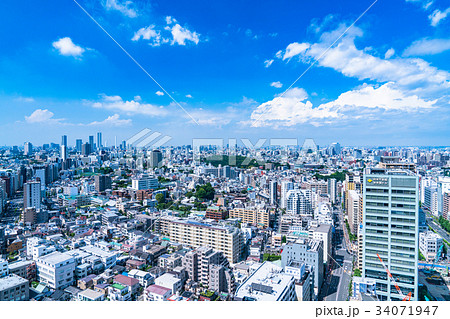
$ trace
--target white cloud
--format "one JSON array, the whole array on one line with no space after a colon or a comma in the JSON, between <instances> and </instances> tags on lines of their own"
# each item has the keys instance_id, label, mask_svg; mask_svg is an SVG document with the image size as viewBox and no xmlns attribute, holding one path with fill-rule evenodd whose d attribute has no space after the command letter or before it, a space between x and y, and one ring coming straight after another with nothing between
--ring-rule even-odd
<instances>
[{"instance_id":1,"label":"white cloud","mask_svg":"<svg viewBox=\"0 0 450 319\"><path fill-rule=\"evenodd\" d=\"M410 2L420 4L424 10L428 10L433 3L433 0L406 0L406 2Z\"/></svg>"},{"instance_id":2,"label":"white cloud","mask_svg":"<svg viewBox=\"0 0 450 319\"><path fill-rule=\"evenodd\" d=\"M185 95L186 98L192 98L194 97L190 94Z\"/></svg>"},{"instance_id":3,"label":"white cloud","mask_svg":"<svg viewBox=\"0 0 450 319\"><path fill-rule=\"evenodd\" d=\"M102 125L107 126L113 126L117 127L122 126L128 126L132 124L132 120L130 119L120 119L120 117L117 113L113 115L108 117L105 120L101 121L94 121L88 124L90 126L98 126Z\"/></svg>"},{"instance_id":4,"label":"white cloud","mask_svg":"<svg viewBox=\"0 0 450 319\"><path fill-rule=\"evenodd\" d=\"M302 124L310 124L315 126L319 126L332 123L344 119L350 120L358 119L362 117L370 117L381 112L391 112L414 113L430 110L434 107L436 100L424 100L415 95L408 95L404 92L395 88L393 83L387 83L379 87L368 85L343 93L334 101L322 104L314 108L311 102L307 101L308 95L302 88L293 88L287 91L285 95L278 95L272 100L259 105L253 112L250 117L251 121L247 122L257 127L269 126L277 128L284 127L289 127Z\"/></svg>"},{"instance_id":5,"label":"white cloud","mask_svg":"<svg viewBox=\"0 0 450 319\"><path fill-rule=\"evenodd\" d=\"M166 16L165 21L166 19L166 22L168 25L174 23L178 22L177 21L176 19L170 16Z\"/></svg>"},{"instance_id":6,"label":"white cloud","mask_svg":"<svg viewBox=\"0 0 450 319\"><path fill-rule=\"evenodd\" d=\"M159 30L153 25L148 26L142 28L135 32L134 36L132 37L132 41L139 41L140 39L149 40L151 46L158 46L162 44L169 43L172 45L176 44L185 46L187 41L197 44L200 42L200 34L191 31L177 23L176 24L177 20L172 17L168 16L165 18L167 25L163 29Z\"/></svg>"},{"instance_id":7,"label":"white cloud","mask_svg":"<svg viewBox=\"0 0 450 319\"><path fill-rule=\"evenodd\" d=\"M153 46L158 46L162 44L160 43L165 43L169 42L169 40L165 38L162 37L160 31L153 29L156 27L153 25L149 25L151 26L141 28L136 32L132 38L132 41L139 41L141 38L145 40L149 40L152 42L148 43Z\"/></svg>"},{"instance_id":8,"label":"white cloud","mask_svg":"<svg viewBox=\"0 0 450 319\"><path fill-rule=\"evenodd\" d=\"M450 50L450 39L429 39L426 38L413 42L403 53L404 56L416 56L429 55L438 54L445 51Z\"/></svg>"},{"instance_id":9,"label":"white cloud","mask_svg":"<svg viewBox=\"0 0 450 319\"><path fill-rule=\"evenodd\" d=\"M199 43L199 34L195 32L193 32L185 28L178 24L176 24L172 27L171 32L173 39L171 43L173 46L176 42L176 44L181 45L186 45L186 41L189 41L194 43L197 44Z\"/></svg>"},{"instance_id":10,"label":"white cloud","mask_svg":"<svg viewBox=\"0 0 450 319\"><path fill-rule=\"evenodd\" d=\"M269 68L272 64L274 61L275 60L271 59L269 60L265 60L264 63L265 68Z\"/></svg>"},{"instance_id":11,"label":"white cloud","mask_svg":"<svg viewBox=\"0 0 450 319\"><path fill-rule=\"evenodd\" d=\"M395 50L392 48L391 48L387 50L385 54L385 59L389 59L390 58L395 54Z\"/></svg>"},{"instance_id":12,"label":"white cloud","mask_svg":"<svg viewBox=\"0 0 450 319\"><path fill-rule=\"evenodd\" d=\"M35 123L39 123L54 124L59 123L64 120L62 119L53 119L54 113L50 111L47 109L37 109L29 116L25 116L25 120L26 122L31 124Z\"/></svg>"},{"instance_id":13,"label":"white cloud","mask_svg":"<svg viewBox=\"0 0 450 319\"><path fill-rule=\"evenodd\" d=\"M275 81L277 82L273 82L269 85L276 88L280 88L284 85L279 81Z\"/></svg>"},{"instance_id":14,"label":"white cloud","mask_svg":"<svg viewBox=\"0 0 450 319\"><path fill-rule=\"evenodd\" d=\"M52 43L53 47L58 50L58 51L60 55L78 57L78 58L82 56L82 55L85 51L85 49L73 43L70 37L64 37Z\"/></svg>"},{"instance_id":15,"label":"white cloud","mask_svg":"<svg viewBox=\"0 0 450 319\"><path fill-rule=\"evenodd\" d=\"M363 80L367 79L383 83L390 82L394 82L403 89L415 90L419 93L426 94L447 91L450 87L450 73L446 71L440 70L421 59L415 58L407 58L383 59L370 54L362 50L357 49L354 42L355 38L363 35L362 30L354 26L348 33L317 62L319 66L331 68L339 72L348 77L353 77ZM347 26L342 25L336 30L322 34L319 42L313 44L305 43L291 43L286 49L284 55L288 57L298 56L301 62L308 63L319 58L327 49L333 41L341 35ZM283 52L279 53L280 57Z\"/></svg>"},{"instance_id":16,"label":"white cloud","mask_svg":"<svg viewBox=\"0 0 450 319\"><path fill-rule=\"evenodd\" d=\"M295 42L290 44L289 44L286 49L283 58L283 60L289 59L297 55L304 53L310 46L308 43L299 43Z\"/></svg>"},{"instance_id":17,"label":"white cloud","mask_svg":"<svg viewBox=\"0 0 450 319\"><path fill-rule=\"evenodd\" d=\"M101 101L91 103L91 106L97 108L101 108L109 110L121 111L122 112L129 115L136 115L159 116L165 116L169 113L163 106L159 106L151 104L144 103L134 100L129 101L125 101L119 96L109 96L102 94L101 97Z\"/></svg>"},{"instance_id":18,"label":"white cloud","mask_svg":"<svg viewBox=\"0 0 450 319\"><path fill-rule=\"evenodd\" d=\"M443 11L437 10L439 9L434 10L432 14L429 15L429 18L432 26L436 26L444 19L450 14L450 7Z\"/></svg>"},{"instance_id":19,"label":"white cloud","mask_svg":"<svg viewBox=\"0 0 450 319\"><path fill-rule=\"evenodd\" d=\"M115 10L120 12L124 15L128 17L133 18L137 17L138 13L137 12L133 7L132 9L133 3L134 2L127 0L128 1L112 0L106 0L106 2L104 2L104 7L108 10Z\"/></svg>"},{"instance_id":20,"label":"white cloud","mask_svg":"<svg viewBox=\"0 0 450 319\"><path fill-rule=\"evenodd\" d=\"M161 91L156 91L155 94L159 96L164 96L164 93Z\"/></svg>"}]
</instances>

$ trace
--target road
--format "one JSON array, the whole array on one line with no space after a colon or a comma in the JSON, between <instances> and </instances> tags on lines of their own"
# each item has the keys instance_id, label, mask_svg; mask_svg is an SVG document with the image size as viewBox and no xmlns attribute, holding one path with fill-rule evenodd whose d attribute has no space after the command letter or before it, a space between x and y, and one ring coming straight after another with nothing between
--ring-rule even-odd
<instances>
[{"instance_id":1,"label":"road","mask_svg":"<svg viewBox=\"0 0 450 319\"><path fill-rule=\"evenodd\" d=\"M335 253L333 254L333 258L331 262L331 269L327 273L319 300L332 301L344 301L348 300L349 294L349 285L351 278L353 263L353 257L347 250L347 245L344 236L344 229L345 225L341 208L336 208L334 212L337 219L336 224L335 222L336 230L335 237L333 242L333 246Z\"/></svg>"},{"instance_id":2,"label":"road","mask_svg":"<svg viewBox=\"0 0 450 319\"><path fill-rule=\"evenodd\" d=\"M427 213L427 218L426 216L427 224L442 237L447 241L450 242L450 236L448 232L441 228L441 226L433 220L433 219L429 213Z\"/></svg>"}]
</instances>

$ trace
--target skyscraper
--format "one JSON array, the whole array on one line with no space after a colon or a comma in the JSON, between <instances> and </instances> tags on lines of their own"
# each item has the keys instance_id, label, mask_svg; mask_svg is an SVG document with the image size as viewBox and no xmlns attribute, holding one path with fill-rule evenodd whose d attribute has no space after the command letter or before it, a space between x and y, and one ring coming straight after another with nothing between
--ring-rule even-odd
<instances>
[{"instance_id":1,"label":"skyscraper","mask_svg":"<svg viewBox=\"0 0 450 319\"><path fill-rule=\"evenodd\" d=\"M278 200L277 193L277 181L271 181L269 185L270 205L276 205Z\"/></svg>"},{"instance_id":2,"label":"skyscraper","mask_svg":"<svg viewBox=\"0 0 450 319\"><path fill-rule=\"evenodd\" d=\"M412 294L411 300L418 300L418 261L419 217L419 178L409 171L373 169L364 175L363 184L363 239L362 276L376 280L377 297L381 300L402 300L403 296L399 294L393 282L389 279L388 274L378 256L384 263L400 288L405 297L411 292Z\"/></svg>"},{"instance_id":3,"label":"skyscraper","mask_svg":"<svg viewBox=\"0 0 450 319\"><path fill-rule=\"evenodd\" d=\"M25 142L24 147L24 154L25 156L30 155L33 151L33 147L32 143L28 142Z\"/></svg>"},{"instance_id":4,"label":"skyscraper","mask_svg":"<svg viewBox=\"0 0 450 319\"><path fill-rule=\"evenodd\" d=\"M82 151L82 144L83 144L81 139L77 139L76 142L76 148L77 152L81 153Z\"/></svg>"},{"instance_id":5,"label":"skyscraper","mask_svg":"<svg viewBox=\"0 0 450 319\"><path fill-rule=\"evenodd\" d=\"M102 134L103 133L99 132L97 134L97 148L100 149L103 147L102 140Z\"/></svg>"},{"instance_id":6,"label":"skyscraper","mask_svg":"<svg viewBox=\"0 0 450 319\"><path fill-rule=\"evenodd\" d=\"M87 143L83 143L85 144L82 144L82 148L81 153L86 156L90 154L91 152L91 144Z\"/></svg>"},{"instance_id":7,"label":"skyscraper","mask_svg":"<svg viewBox=\"0 0 450 319\"><path fill-rule=\"evenodd\" d=\"M93 152L95 149L94 140L94 136L89 136L90 152Z\"/></svg>"},{"instance_id":8,"label":"skyscraper","mask_svg":"<svg viewBox=\"0 0 450 319\"><path fill-rule=\"evenodd\" d=\"M98 192L102 192L106 190L107 189L111 189L111 177L108 175L96 175L95 178L95 190Z\"/></svg>"},{"instance_id":9,"label":"skyscraper","mask_svg":"<svg viewBox=\"0 0 450 319\"><path fill-rule=\"evenodd\" d=\"M67 146L63 145L61 145L60 148L60 156L62 160L62 161L66 161L67 159Z\"/></svg>"},{"instance_id":10,"label":"skyscraper","mask_svg":"<svg viewBox=\"0 0 450 319\"><path fill-rule=\"evenodd\" d=\"M62 136L61 146L66 146L67 148L67 136L65 135Z\"/></svg>"},{"instance_id":11,"label":"skyscraper","mask_svg":"<svg viewBox=\"0 0 450 319\"><path fill-rule=\"evenodd\" d=\"M149 166L152 167L158 167L161 165L162 159L162 153L158 150L154 150L150 152Z\"/></svg>"},{"instance_id":12,"label":"skyscraper","mask_svg":"<svg viewBox=\"0 0 450 319\"><path fill-rule=\"evenodd\" d=\"M36 181L31 181L24 184L24 199L23 203L24 205L24 209L30 208L41 209L41 183Z\"/></svg>"}]
</instances>

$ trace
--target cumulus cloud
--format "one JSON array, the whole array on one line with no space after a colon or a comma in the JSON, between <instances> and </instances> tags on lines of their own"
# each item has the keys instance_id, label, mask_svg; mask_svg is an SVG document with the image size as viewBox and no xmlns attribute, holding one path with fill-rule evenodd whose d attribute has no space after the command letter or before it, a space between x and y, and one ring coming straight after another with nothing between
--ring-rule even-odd
<instances>
[{"instance_id":1,"label":"cumulus cloud","mask_svg":"<svg viewBox=\"0 0 450 319\"><path fill-rule=\"evenodd\" d=\"M267 59L269 60L265 60L264 63L265 68L269 68L272 64L274 61L273 59Z\"/></svg>"},{"instance_id":2,"label":"cumulus cloud","mask_svg":"<svg viewBox=\"0 0 450 319\"><path fill-rule=\"evenodd\" d=\"M438 54L448 50L450 50L450 39L432 39L424 38L414 42L403 52L403 56L418 56Z\"/></svg>"},{"instance_id":3,"label":"cumulus cloud","mask_svg":"<svg viewBox=\"0 0 450 319\"><path fill-rule=\"evenodd\" d=\"M164 96L164 93L161 91L156 91L155 94L159 96Z\"/></svg>"},{"instance_id":4,"label":"cumulus cloud","mask_svg":"<svg viewBox=\"0 0 450 319\"><path fill-rule=\"evenodd\" d=\"M177 21L176 19L170 16L166 16L165 21L166 19L166 22L168 25L174 23L178 22Z\"/></svg>"},{"instance_id":5,"label":"cumulus cloud","mask_svg":"<svg viewBox=\"0 0 450 319\"><path fill-rule=\"evenodd\" d=\"M300 88L293 88L289 90L283 95L278 95L272 100L259 105L252 113L250 117L251 123L256 127L270 126L276 128L285 127L289 127L302 124L311 124L315 126L319 126L332 123L344 119L357 119L363 116L367 117L373 114L381 112L394 112L415 113L429 110L434 107L436 100L424 100L415 95L409 95L402 91L397 89L393 83L387 83L379 87L371 85L365 85L361 87L341 94L336 100L313 107L313 104L308 100L308 95L304 89Z\"/></svg>"},{"instance_id":6,"label":"cumulus cloud","mask_svg":"<svg viewBox=\"0 0 450 319\"><path fill-rule=\"evenodd\" d=\"M113 10L121 12L124 15L130 18L134 18L138 16L137 10L133 8L133 2L128 0L127 1L113 0L106 0L106 2L104 2L104 7L108 10Z\"/></svg>"},{"instance_id":7,"label":"cumulus cloud","mask_svg":"<svg viewBox=\"0 0 450 319\"><path fill-rule=\"evenodd\" d=\"M194 97L190 94L185 95L186 98L192 98Z\"/></svg>"},{"instance_id":8,"label":"cumulus cloud","mask_svg":"<svg viewBox=\"0 0 450 319\"><path fill-rule=\"evenodd\" d=\"M450 7L443 11L441 11L437 9L433 11L433 13L429 15L430 22L432 26L436 26L443 20L447 18L447 17L450 13Z\"/></svg>"},{"instance_id":9,"label":"cumulus cloud","mask_svg":"<svg viewBox=\"0 0 450 319\"><path fill-rule=\"evenodd\" d=\"M191 31L185 27L183 27L179 24L178 24L176 19L170 16L168 16L165 18L167 26L163 28L158 29L155 25L151 25L146 27L141 28L135 32L133 38L132 36L132 41L138 41L142 39L150 41L150 45L154 46L158 46L162 44L169 43L172 45L178 44L184 46L189 42L197 44L200 42L200 34L194 31Z\"/></svg>"},{"instance_id":10,"label":"cumulus cloud","mask_svg":"<svg viewBox=\"0 0 450 319\"><path fill-rule=\"evenodd\" d=\"M288 45L282 58L284 60L289 59L300 54L304 53L310 46L310 44L306 43L299 43L295 42Z\"/></svg>"},{"instance_id":11,"label":"cumulus cloud","mask_svg":"<svg viewBox=\"0 0 450 319\"><path fill-rule=\"evenodd\" d=\"M279 81L275 81L277 82L273 82L269 85L276 88L280 88L284 85Z\"/></svg>"},{"instance_id":12,"label":"cumulus cloud","mask_svg":"<svg viewBox=\"0 0 450 319\"><path fill-rule=\"evenodd\" d=\"M101 100L90 104L93 107L122 112L129 115L144 115L153 117L158 116L165 116L169 113L163 106L159 106L138 101L134 100L129 101L125 101L119 96L108 96L103 94L99 96L101 96Z\"/></svg>"},{"instance_id":13,"label":"cumulus cloud","mask_svg":"<svg viewBox=\"0 0 450 319\"><path fill-rule=\"evenodd\" d=\"M54 114L53 112L52 112L47 109L37 109L29 116L25 116L25 120L26 122L31 124L38 123L55 124L59 123L65 119L57 119L53 118Z\"/></svg>"},{"instance_id":14,"label":"cumulus cloud","mask_svg":"<svg viewBox=\"0 0 450 319\"><path fill-rule=\"evenodd\" d=\"M171 43L172 45L176 44L181 45L186 45L186 41L189 41L194 43L197 44L199 43L199 36L200 36L197 32L193 32L185 28L178 24L176 24L171 28L171 33L173 38Z\"/></svg>"},{"instance_id":15,"label":"cumulus cloud","mask_svg":"<svg viewBox=\"0 0 450 319\"><path fill-rule=\"evenodd\" d=\"M170 40L161 37L161 35L160 31L153 29L156 27L153 25L151 25L147 27L144 27L135 32L134 35L131 40L134 41L139 41L140 39L149 40L150 42L149 44L153 46L160 46L162 42L163 43L166 43Z\"/></svg>"},{"instance_id":16,"label":"cumulus cloud","mask_svg":"<svg viewBox=\"0 0 450 319\"><path fill-rule=\"evenodd\" d=\"M132 124L132 120L130 119L120 119L120 117L117 113L113 115L108 117L105 120L101 121L94 121L88 124L90 126L112 126L116 127L123 126L128 126Z\"/></svg>"},{"instance_id":17,"label":"cumulus cloud","mask_svg":"<svg viewBox=\"0 0 450 319\"><path fill-rule=\"evenodd\" d=\"M313 44L305 43L292 43L283 51L277 53L278 55L289 59L295 56L301 61L305 63L309 63L321 57L317 62L319 66L331 68L339 72L348 77L352 77L362 80L372 80L380 83L395 82L400 88L404 89L415 90L419 93L423 94L441 92L450 88L450 73L446 71L440 70L421 59L415 58L406 58L382 59L356 47L355 42L355 38L360 37L364 34L360 28L354 27L334 46L328 50L326 54L322 56L332 42L340 36L346 28L344 24L337 29L327 33L323 33L318 42Z\"/></svg>"},{"instance_id":18,"label":"cumulus cloud","mask_svg":"<svg viewBox=\"0 0 450 319\"><path fill-rule=\"evenodd\" d=\"M82 55L85 51L85 49L73 43L72 39L69 37L63 37L65 38L61 38L56 41L52 43L53 47L58 51L60 55L76 57L77 58L81 58Z\"/></svg>"}]
</instances>

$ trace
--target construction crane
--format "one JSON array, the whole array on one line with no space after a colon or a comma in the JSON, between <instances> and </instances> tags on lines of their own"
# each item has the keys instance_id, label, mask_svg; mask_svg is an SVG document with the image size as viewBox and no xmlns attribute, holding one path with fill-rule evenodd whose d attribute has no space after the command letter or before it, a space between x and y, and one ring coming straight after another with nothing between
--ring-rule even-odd
<instances>
[{"instance_id":1,"label":"construction crane","mask_svg":"<svg viewBox=\"0 0 450 319\"><path fill-rule=\"evenodd\" d=\"M401 297L403 297L402 301L411 301L411 298L412 294L410 291L407 296L405 296L397 284L394 278L378 253L377 252L377 256L379 259L388 275L389 279L391 280L395 287L398 293Z\"/></svg>"}]
</instances>

